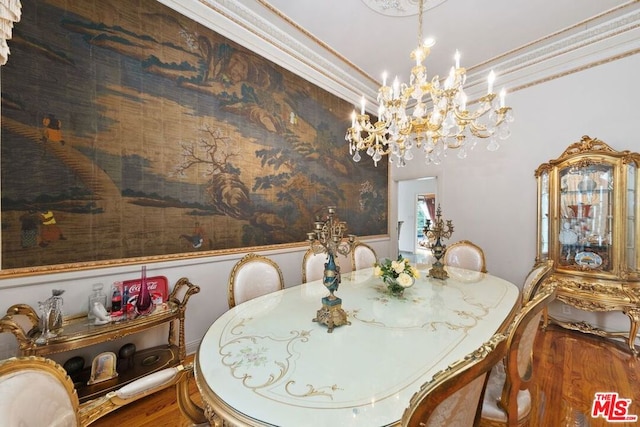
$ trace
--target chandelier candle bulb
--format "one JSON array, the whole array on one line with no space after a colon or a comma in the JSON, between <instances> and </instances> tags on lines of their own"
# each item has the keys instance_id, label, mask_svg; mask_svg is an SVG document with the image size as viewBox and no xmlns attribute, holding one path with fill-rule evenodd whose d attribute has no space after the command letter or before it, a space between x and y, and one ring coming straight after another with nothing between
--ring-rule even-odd
<instances>
[{"instance_id":1,"label":"chandelier candle bulb","mask_svg":"<svg viewBox=\"0 0 640 427\"><path fill-rule=\"evenodd\" d=\"M364 115L365 113L365 109L366 101L364 95L361 100L361 115Z\"/></svg>"},{"instance_id":2,"label":"chandelier candle bulb","mask_svg":"<svg viewBox=\"0 0 640 427\"><path fill-rule=\"evenodd\" d=\"M495 74L493 70L489 73L488 78L488 91L487 93L489 94L493 93L493 87L495 80Z\"/></svg>"},{"instance_id":3,"label":"chandelier candle bulb","mask_svg":"<svg viewBox=\"0 0 640 427\"><path fill-rule=\"evenodd\" d=\"M457 49L454 56L455 60L455 68L458 69L460 68L460 54L458 50Z\"/></svg>"},{"instance_id":4,"label":"chandelier candle bulb","mask_svg":"<svg viewBox=\"0 0 640 427\"><path fill-rule=\"evenodd\" d=\"M503 87L502 90L500 92L500 108L504 108L505 107L505 103L506 91Z\"/></svg>"},{"instance_id":5,"label":"chandelier candle bulb","mask_svg":"<svg viewBox=\"0 0 640 427\"><path fill-rule=\"evenodd\" d=\"M387 78L387 73L385 72L384 71L382 76L383 78L383 85L381 86L385 87L386 86Z\"/></svg>"}]
</instances>

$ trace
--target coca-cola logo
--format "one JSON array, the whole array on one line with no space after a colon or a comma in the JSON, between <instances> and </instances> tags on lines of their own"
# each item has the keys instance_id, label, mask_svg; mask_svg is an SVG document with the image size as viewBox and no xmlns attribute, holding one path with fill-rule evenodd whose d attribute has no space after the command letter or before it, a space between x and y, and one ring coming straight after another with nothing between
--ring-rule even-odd
<instances>
[{"instance_id":1,"label":"coca-cola logo","mask_svg":"<svg viewBox=\"0 0 640 427\"><path fill-rule=\"evenodd\" d=\"M137 282L132 284L128 287L130 293L139 293L140 291L141 282ZM148 283L147 281L147 287L150 292L151 292L158 289L158 282L153 281L149 281Z\"/></svg>"}]
</instances>

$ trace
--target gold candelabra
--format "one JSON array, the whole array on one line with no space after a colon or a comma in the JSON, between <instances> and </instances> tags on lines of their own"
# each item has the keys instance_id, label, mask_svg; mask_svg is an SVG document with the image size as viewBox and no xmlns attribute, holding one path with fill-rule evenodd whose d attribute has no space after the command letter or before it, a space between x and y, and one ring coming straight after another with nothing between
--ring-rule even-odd
<instances>
[{"instance_id":1,"label":"gold candelabra","mask_svg":"<svg viewBox=\"0 0 640 427\"><path fill-rule=\"evenodd\" d=\"M355 235L349 234L345 242L344 235L347 229L346 222L339 220L335 214L336 210L335 206L329 206L325 217L317 216L314 225L314 231L307 233L307 239L314 254L327 253L327 261L324 266L323 281L324 286L329 290L330 294L322 298L322 308L318 310L316 316L312 321L328 325L328 332L332 332L335 327L350 323L347 319L346 313L341 306L342 300L333 293L337 291L341 281L340 268L335 259L337 254L347 255L352 249L355 242Z\"/></svg>"},{"instance_id":2,"label":"gold candelabra","mask_svg":"<svg viewBox=\"0 0 640 427\"><path fill-rule=\"evenodd\" d=\"M423 230L425 235L430 241L435 240L431 247L434 256L436 260L429 272L429 276L434 278L443 280L449 277L447 272L444 270L443 265L440 261L444 254L446 247L440 240L450 238L454 231L454 227L451 220L446 220L446 226L441 217L441 209L439 204L436 213L436 218L432 225L429 219L426 220L426 224Z\"/></svg>"}]
</instances>

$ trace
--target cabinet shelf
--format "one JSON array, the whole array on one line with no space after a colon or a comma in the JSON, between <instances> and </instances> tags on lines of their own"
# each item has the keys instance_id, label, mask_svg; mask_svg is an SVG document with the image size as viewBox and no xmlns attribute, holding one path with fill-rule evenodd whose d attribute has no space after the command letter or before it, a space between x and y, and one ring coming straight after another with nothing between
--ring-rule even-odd
<instances>
[{"instance_id":1,"label":"cabinet shelf","mask_svg":"<svg viewBox=\"0 0 640 427\"><path fill-rule=\"evenodd\" d=\"M179 349L177 346L163 345L142 350L136 353L133 358L132 366L118 369L118 376L109 380L90 385L86 385L90 377L91 369L89 368L84 369L78 374L71 376L77 391L80 403L97 398L109 392L117 389L141 377L163 369L176 366L180 363L179 358ZM150 357L154 363L146 362Z\"/></svg>"}]
</instances>

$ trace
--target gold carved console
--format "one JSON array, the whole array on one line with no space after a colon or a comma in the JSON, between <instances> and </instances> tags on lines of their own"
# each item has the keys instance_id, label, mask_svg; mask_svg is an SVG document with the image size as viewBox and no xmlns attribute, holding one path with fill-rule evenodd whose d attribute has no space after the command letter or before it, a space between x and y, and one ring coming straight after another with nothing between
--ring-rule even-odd
<instances>
[{"instance_id":1,"label":"gold carved console","mask_svg":"<svg viewBox=\"0 0 640 427\"><path fill-rule=\"evenodd\" d=\"M549 320L564 327L609 338L623 338L634 355L638 354L635 342L640 323L640 252L637 247L640 240L640 197L638 167L640 163L640 154L627 151L616 151L600 140L584 136L581 140L569 146L560 157L539 166L535 173L538 189L537 261L554 260L553 270L544 281L542 285L557 285L557 300L578 309L590 312L604 312L619 311L630 317L629 331L606 331L583 321L562 321L553 317Z\"/></svg>"},{"instance_id":2,"label":"gold carved console","mask_svg":"<svg viewBox=\"0 0 640 427\"><path fill-rule=\"evenodd\" d=\"M79 399L81 403L103 396L107 393L150 373L166 368L178 366L184 362L186 354L184 331L184 322L187 303L190 297L200 291L199 287L190 283L188 279L182 277L175 285L167 300L166 307L156 310L150 314L133 319L100 325L96 325L88 320L86 314L68 317L63 320L62 331L56 336L51 338L44 344L35 343L39 333L40 320L36 310L25 304L12 305L0 322L0 333L6 332L13 333L17 340L19 356L46 356L78 349L110 341L147 330L153 327L169 323L168 344L138 351L133 357L132 366L110 380L88 385L90 370L85 368L74 380Z\"/></svg>"}]
</instances>

